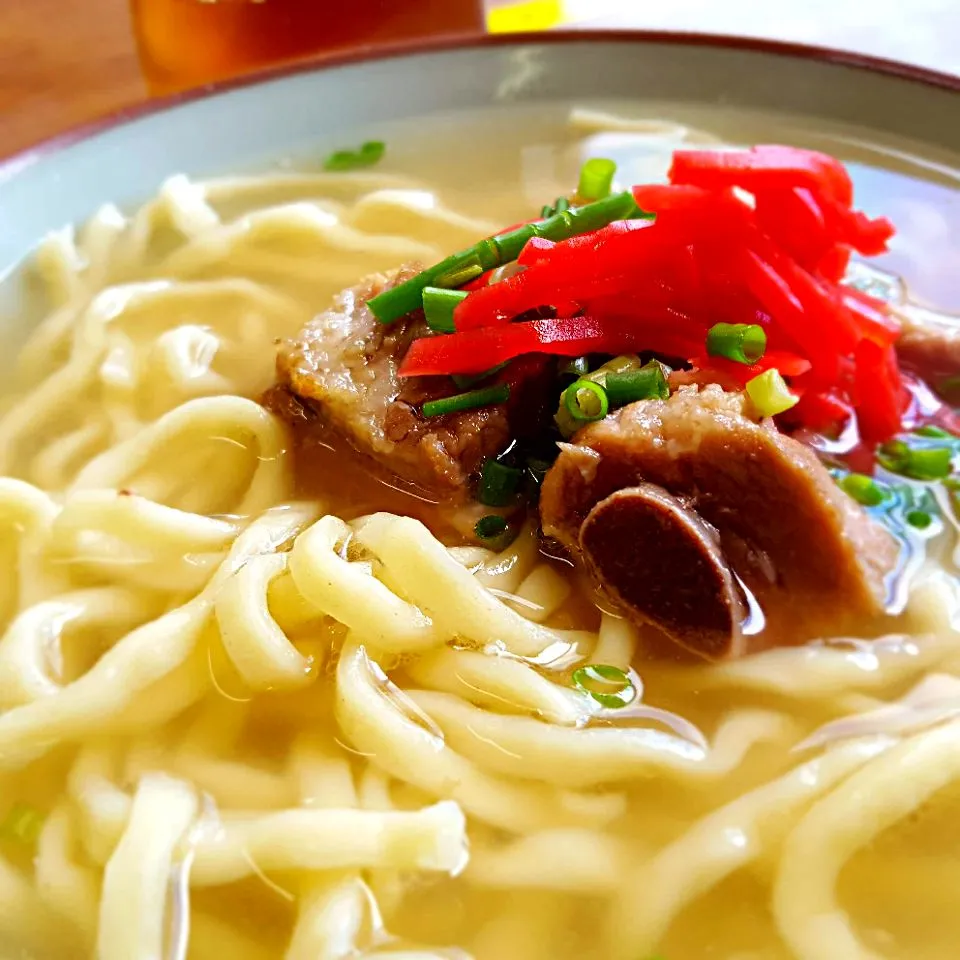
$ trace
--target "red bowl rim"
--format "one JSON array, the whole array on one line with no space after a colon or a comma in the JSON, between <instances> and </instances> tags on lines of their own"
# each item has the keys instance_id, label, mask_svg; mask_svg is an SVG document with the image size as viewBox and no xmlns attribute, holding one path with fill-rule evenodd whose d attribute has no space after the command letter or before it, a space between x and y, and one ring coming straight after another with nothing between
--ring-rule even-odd
<instances>
[{"instance_id":1,"label":"red bowl rim","mask_svg":"<svg viewBox=\"0 0 960 960\"><path fill-rule=\"evenodd\" d=\"M430 38L419 38L387 44L365 45L303 59L165 96L146 99L63 131L0 159L0 182L23 166L115 127L181 105L205 99L218 94L292 76L371 61L465 49L493 49L512 46L600 43L652 44L718 48L768 54L850 67L960 94L960 76L933 70L903 62L828 47L758 38L689 32L561 29L555 31L499 34L472 33Z\"/></svg>"}]
</instances>

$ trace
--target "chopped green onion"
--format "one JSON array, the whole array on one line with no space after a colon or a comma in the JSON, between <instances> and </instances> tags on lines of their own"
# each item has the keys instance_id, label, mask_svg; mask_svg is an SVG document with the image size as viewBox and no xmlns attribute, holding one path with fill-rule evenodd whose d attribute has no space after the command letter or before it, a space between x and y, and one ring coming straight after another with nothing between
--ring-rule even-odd
<instances>
[{"instance_id":1,"label":"chopped green onion","mask_svg":"<svg viewBox=\"0 0 960 960\"><path fill-rule=\"evenodd\" d=\"M559 371L562 374L572 375L575 377L579 377L583 376L589 372L589 360L587 356L581 356L570 360L560 366Z\"/></svg>"},{"instance_id":2,"label":"chopped green onion","mask_svg":"<svg viewBox=\"0 0 960 960\"><path fill-rule=\"evenodd\" d=\"M953 434L941 428L931 424L917 428L914 432L916 435L929 438L944 439L953 441L957 439Z\"/></svg>"},{"instance_id":3,"label":"chopped green onion","mask_svg":"<svg viewBox=\"0 0 960 960\"><path fill-rule=\"evenodd\" d=\"M435 286L442 288L457 288L484 274L485 270L478 256L472 256L452 265L446 270L438 274L434 279ZM377 298L373 298L368 302L369 306Z\"/></svg>"},{"instance_id":4,"label":"chopped green onion","mask_svg":"<svg viewBox=\"0 0 960 960\"><path fill-rule=\"evenodd\" d=\"M564 392L564 404L567 411L574 420L584 422L591 422L603 419L607 414L609 405L606 392L602 386L590 380L580 379L571 384Z\"/></svg>"},{"instance_id":5,"label":"chopped green onion","mask_svg":"<svg viewBox=\"0 0 960 960\"><path fill-rule=\"evenodd\" d=\"M890 483L849 473L841 468L834 468L829 471L840 487L856 499L856 491L861 489L864 493L860 502L871 515L888 529L901 544L907 544L911 552L924 549L922 542L936 536L943 528L940 505L928 486L910 482ZM953 478L947 478L942 482L949 489ZM876 490L872 490L862 481L871 481ZM853 489L849 486L852 477L862 477L853 481Z\"/></svg>"},{"instance_id":6,"label":"chopped green onion","mask_svg":"<svg viewBox=\"0 0 960 960\"><path fill-rule=\"evenodd\" d=\"M746 391L756 411L760 417L767 417L777 415L791 408L797 403L799 398L790 393L786 383L777 368L772 368L746 382Z\"/></svg>"},{"instance_id":7,"label":"chopped green onion","mask_svg":"<svg viewBox=\"0 0 960 960\"><path fill-rule=\"evenodd\" d=\"M28 847L35 844L42 828L45 819L42 813L30 805L20 802L15 802L0 825L0 838L16 842Z\"/></svg>"},{"instance_id":8,"label":"chopped green onion","mask_svg":"<svg viewBox=\"0 0 960 960\"><path fill-rule=\"evenodd\" d=\"M570 201L565 197L558 197L552 206L548 204L543 206L541 210L541 218L545 219L563 211L570 209Z\"/></svg>"},{"instance_id":9,"label":"chopped green onion","mask_svg":"<svg viewBox=\"0 0 960 960\"><path fill-rule=\"evenodd\" d=\"M589 374L585 375L586 378L605 386L606 379L609 375L624 373L641 369L643 365L636 354L617 356L606 362Z\"/></svg>"},{"instance_id":10,"label":"chopped green onion","mask_svg":"<svg viewBox=\"0 0 960 960\"><path fill-rule=\"evenodd\" d=\"M508 524L506 518L496 514L491 514L485 516L478 520L475 526L475 532L479 539L484 540L488 540L499 537L507 530Z\"/></svg>"},{"instance_id":11,"label":"chopped green onion","mask_svg":"<svg viewBox=\"0 0 960 960\"><path fill-rule=\"evenodd\" d=\"M887 470L919 480L934 480L946 478L951 472L953 452L950 447L940 446L911 447L903 440L895 440L882 445L877 452L878 460Z\"/></svg>"},{"instance_id":12,"label":"chopped green onion","mask_svg":"<svg viewBox=\"0 0 960 960\"><path fill-rule=\"evenodd\" d=\"M515 540L518 532L516 526L509 523L504 517L494 514L483 516L475 525L474 530L477 537L489 548L498 551L505 549Z\"/></svg>"},{"instance_id":13,"label":"chopped green onion","mask_svg":"<svg viewBox=\"0 0 960 960\"><path fill-rule=\"evenodd\" d=\"M654 216L640 211L628 190L591 203L561 211L550 217L483 240L468 249L456 253L405 282L370 299L367 305L381 323L390 323L422 306L422 290L428 286L451 288L462 284L486 271L515 260L530 238L536 235L556 242L596 230L616 220L646 218Z\"/></svg>"},{"instance_id":14,"label":"chopped green onion","mask_svg":"<svg viewBox=\"0 0 960 960\"><path fill-rule=\"evenodd\" d=\"M614 374L621 374L640 370L644 366L637 355L619 355L604 363L599 367L591 372L582 374L580 379L590 381L605 388L607 378ZM572 416L567 408L565 391L561 391L557 410L554 416L554 420L563 438L568 439L579 430L582 425L582 421ZM608 395L608 407L614 406L612 401ZM669 368L661 367L665 372Z\"/></svg>"},{"instance_id":15,"label":"chopped green onion","mask_svg":"<svg viewBox=\"0 0 960 960\"><path fill-rule=\"evenodd\" d=\"M908 475L916 479L927 480L942 479L950 474L953 453L949 447L934 447L932 448L920 448L911 450L907 466Z\"/></svg>"},{"instance_id":16,"label":"chopped green onion","mask_svg":"<svg viewBox=\"0 0 960 960\"><path fill-rule=\"evenodd\" d=\"M452 396L425 402L422 406L423 416L429 417L439 416L505 402L509 399L510 387L506 383L471 391Z\"/></svg>"},{"instance_id":17,"label":"chopped green onion","mask_svg":"<svg viewBox=\"0 0 960 960\"><path fill-rule=\"evenodd\" d=\"M345 150L337 151L328 156L324 162L323 166L326 171L346 171L373 166L381 160L386 150L386 144L381 141L369 141L362 144L358 150Z\"/></svg>"},{"instance_id":18,"label":"chopped green onion","mask_svg":"<svg viewBox=\"0 0 960 960\"><path fill-rule=\"evenodd\" d=\"M850 473L840 479L839 484L844 491L853 499L863 506L877 506L887 497L884 489L871 477L856 473Z\"/></svg>"},{"instance_id":19,"label":"chopped green onion","mask_svg":"<svg viewBox=\"0 0 960 960\"><path fill-rule=\"evenodd\" d=\"M450 376L456 386L462 390L468 390L504 369L511 361L505 361L477 374L454 374Z\"/></svg>"},{"instance_id":20,"label":"chopped green onion","mask_svg":"<svg viewBox=\"0 0 960 960\"><path fill-rule=\"evenodd\" d=\"M572 684L579 690L587 694L604 707L618 709L629 705L635 699L636 690L628 674L616 666L601 664L593 664L577 669L572 675Z\"/></svg>"},{"instance_id":21,"label":"chopped green onion","mask_svg":"<svg viewBox=\"0 0 960 960\"><path fill-rule=\"evenodd\" d=\"M440 332L447 333L454 332L454 311L457 305L466 298L467 293L462 291L435 287L426 287L423 292L423 305L426 322L431 329Z\"/></svg>"},{"instance_id":22,"label":"chopped green onion","mask_svg":"<svg viewBox=\"0 0 960 960\"><path fill-rule=\"evenodd\" d=\"M514 496L523 476L523 471L503 464L492 457L483 462L477 496L480 503L489 506L500 507L508 505Z\"/></svg>"},{"instance_id":23,"label":"chopped green onion","mask_svg":"<svg viewBox=\"0 0 960 960\"><path fill-rule=\"evenodd\" d=\"M577 194L581 199L593 201L602 199L610 195L613 181L616 171L616 163L612 160L604 158L591 158L584 163L580 172Z\"/></svg>"},{"instance_id":24,"label":"chopped green onion","mask_svg":"<svg viewBox=\"0 0 960 960\"><path fill-rule=\"evenodd\" d=\"M712 326L707 334L706 347L708 355L721 357L744 364L753 364L765 354L767 340L765 331L761 326L754 324L739 324L717 323Z\"/></svg>"},{"instance_id":25,"label":"chopped green onion","mask_svg":"<svg viewBox=\"0 0 960 960\"><path fill-rule=\"evenodd\" d=\"M621 372L612 372L605 374L604 383L609 403L612 408L617 408L636 401L655 398L668 399L670 391L663 365L654 359L638 369Z\"/></svg>"},{"instance_id":26,"label":"chopped green onion","mask_svg":"<svg viewBox=\"0 0 960 960\"><path fill-rule=\"evenodd\" d=\"M884 468L894 473L903 473L909 459L910 449L908 445L901 440L891 440L881 446L877 450L877 459Z\"/></svg>"}]
</instances>

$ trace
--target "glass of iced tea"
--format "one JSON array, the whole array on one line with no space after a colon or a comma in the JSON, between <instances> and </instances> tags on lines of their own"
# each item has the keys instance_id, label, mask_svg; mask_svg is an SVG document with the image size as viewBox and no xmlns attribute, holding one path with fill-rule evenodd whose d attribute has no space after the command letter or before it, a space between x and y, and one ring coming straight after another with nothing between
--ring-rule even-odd
<instances>
[{"instance_id":1,"label":"glass of iced tea","mask_svg":"<svg viewBox=\"0 0 960 960\"><path fill-rule=\"evenodd\" d=\"M153 93L168 93L320 52L420 37L477 32L484 28L484 0L131 0L133 19L144 73Z\"/></svg>"}]
</instances>

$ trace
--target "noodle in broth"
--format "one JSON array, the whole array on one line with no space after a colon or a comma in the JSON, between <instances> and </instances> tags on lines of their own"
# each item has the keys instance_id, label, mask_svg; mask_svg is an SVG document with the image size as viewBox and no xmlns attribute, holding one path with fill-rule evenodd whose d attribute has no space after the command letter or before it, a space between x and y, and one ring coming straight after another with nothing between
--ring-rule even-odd
<instances>
[{"instance_id":1,"label":"noodle in broth","mask_svg":"<svg viewBox=\"0 0 960 960\"><path fill-rule=\"evenodd\" d=\"M639 659L639 631L611 611L597 609L575 573L542 553L532 527L501 553L437 540L437 507L382 484L343 450L320 452L308 472L297 468L289 430L255 400L273 381L273 340L290 335L355 278L411 259L431 262L525 214L526 198L501 196L483 217L445 201L429 182L376 171L344 174L283 173L202 181L176 176L130 218L106 206L75 236L67 230L45 239L33 262L49 308L19 356L19 383L0 421L0 544L8 573L0 587L0 797L44 816L35 845L7 832L0 841L0 954L41 958L236 958L446 960L609 960L945 958L960 938L953 902L960 875L951 847L960 800L960 658L952 580L932 559L917 575L905 613L884 625L864 624L865 638L837 638L711 666ZM571 670L585 662L629 669L637 700L615 716L570 684ZM602 113L582 113L572 136L601 129L653 145L708 139L676 125L642 127Z\"/></svg>"}]
</instances>

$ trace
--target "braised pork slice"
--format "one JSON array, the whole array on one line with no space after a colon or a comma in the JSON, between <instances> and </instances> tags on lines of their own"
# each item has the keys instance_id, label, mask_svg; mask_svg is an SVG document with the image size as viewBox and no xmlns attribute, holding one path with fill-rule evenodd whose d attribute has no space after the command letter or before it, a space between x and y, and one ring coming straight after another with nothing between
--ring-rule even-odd
<instances>
[{"instance_id":1,"label":"braised pork slice","mask_svg":"<svg viewBox=\"0 0 960 960\"><path fill-rule=\"evenodd\" d=\"M736 656L764 646L792 643L848 629L864 617L882 612L886 598L885 577L896 562L898 547L892 536L840 490L812 451L778 432L772 423L756 423L746 415L743 396L712 387L683 387L667 400L640 401L579 432L563 449L543 483L540 508L544 531L582 557L603 589L636 622L655 624L675 641L707 659ZM741 585L757 599L766 619L766 629L756 634L757 624L744 625L748 597Z\"/></svg>"},{"instance_id":2,"label":"braised pork slice","mask_svg":"<svg viewBox=\"0 0 960 960\"><path fill-rule=\"evenodd\" d=\"M942 314L911 305L900 312L899 317L902 323L902 331L896 347L899 360L935 390L943 380L960 375L960 317Z\"/></svg>"},{"instance_id":3,"label":"braised pork slice","mask_svg":"<svg viewBox=\"0 0 960 960\"><path fill-rule=\"evenodd\" d=\"M332 429L347 439L358 451L379 461L392 473L441 498L464 499L468 480L488 457L502 452L513 439L536 429L546 415L547 366L544 358L520 358L489 382L509 382L512 388L508 403L425 419L420 412L421 403L461 392L448 377L400 378L398 368L412 340L429 333L421 314L387 325L380 324L366 306L368 299L414 276L420 268L412 264L389 274L372 276L336 296L333 306L310 321L294 339L282 342L278 351L277 384L263 400L269 407L296 427Z\"/></svg>"}]
</instances>

